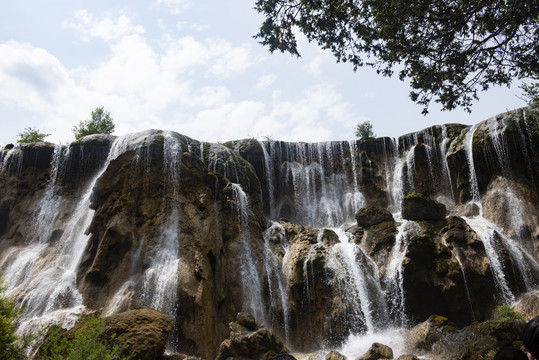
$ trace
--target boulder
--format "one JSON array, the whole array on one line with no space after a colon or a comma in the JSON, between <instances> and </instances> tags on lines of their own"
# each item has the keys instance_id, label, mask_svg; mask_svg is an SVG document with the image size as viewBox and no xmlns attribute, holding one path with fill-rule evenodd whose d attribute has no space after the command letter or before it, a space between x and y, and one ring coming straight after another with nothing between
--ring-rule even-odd
<instances>
[{"instance_id":1,"label":"boulder","mask_svg":"<svg viewBox=\"0 0 539 360\"><path fill-rule=\"evenodd\" d=\"M331 351L326 355L325 360L346 360L346 357L338 352L336 351Z\"/></svg>"},{"instance_id":2,"label":"boulder","mask_svg":"<svg viewBox=\"0 0 539 360\"><path fill-rule=\"evenodd\" d=\"M147 360L158 359L164 352L166 343L169 335L173 327L173 322L171 318L154 309L136 309L104 318L104 333L108 335L117 334L113 341L125 342L134 354L134 359Z\"/></svg>"},{"instance_id":3,"label":"boulder","mask_svg":"<svg viewBox=\"0 0 539 360\"><path fill-rule=\"evenodd\" d=\"M371 346L365 355L362 356L355 360L368 360L389 359L393 359L393 352L391 348L385 345L378 343L374 342Z\"/></svg>"},{"instance_id":4,"label":"boulder","mask_svg":"<svg viewBox=\"0 0 539 360\"><path fill-rule=\"evenodd\" d=\"M388 221L394 221L392 214L388 211L383 209L379 209L371 206L369 206L360 209L355 215L358 225L365 228L380 224L380 223Z\"/></svg>"},{"instance_id":5,"label":"boulder","mask_svg":"<svg viewBox=\"0 0 539 360\"><path fill-rule=\"evenodd\" d=\"M522 344L522 334L525 323L523 320L508 316L503 316L496 319L490 320L483 322L476 322L458 331L442 331L439 340L435 341L432 345L431 351L425 351L421 352L420 349L416 349L420 355L426 355L430 358L455 359L467 359L471 360L490 359L500 348L513 346L518 347Z\"/></svg>"},{"instance_id":6,"label":"boulder","mask_svg":"<svg viewBox=\"0 0 539 360\"><path fill-rule=\"evenodd\" d=\"M408 340L412 349L416 349L430 351L433 345L438 341L448 332L453 332L458 330L455 325L446 318L438 315L431 315L429 319L411 329L409 333Z\"/></svg>"},{"instance_id":7,"label":"boulder","mask_svg":"<svg viewBox=\"0 0 539 360\"><path fill-rule=\"evenodd\" d=\"M397 360L419 360L419 358L414 355L410 355L406 354L408 355L402 355L397 358Z\"/></svg>"},{"instance_id":8,"label":"boulder","mask_svg":"<svg viewBox=\"0 0 539 360\"><path fill-rule=\"evenodd\" d=\"M239 313L236 321L229 324L230 336L220 344L216 358L218 360L223 360L233 358L260 359L266 354L270 352L277 354L288 353L289 351L279 338L272 331L261 324L257 324L252 316L243 313Z\"/></svg>"},{"instance_id":9,"label":"boulder","mask_svg":"<svg viewBox=\"0 0 539 360\"><path fill-rule=\"evenodd\" d=\"M402 215L404 219L418 221L432 221L445 219L447 212L446 207L442 204L435 200L429 199L413 193L403 198L402 206Z\"/></svg>"},{"instance_id":10,"label":"boulder","mask_svg":"<svg viewBox=\"0 0 539 360\"><path fill-rule=\"evenodd\" d=\"M154 309L136 309L106 317L101 319L103 328L100 338L107 343L125 345L127 352L133 355L132 360L155 360L160 359L164 352L166 343L173 326L173 322L171 318ZM72 341L78 332L87 328L87 322L83 321L70 330L63 332L60 336L68 341ZM43 348L39 352L42 356L44 348Z\"/></svg>"}]
</instances>

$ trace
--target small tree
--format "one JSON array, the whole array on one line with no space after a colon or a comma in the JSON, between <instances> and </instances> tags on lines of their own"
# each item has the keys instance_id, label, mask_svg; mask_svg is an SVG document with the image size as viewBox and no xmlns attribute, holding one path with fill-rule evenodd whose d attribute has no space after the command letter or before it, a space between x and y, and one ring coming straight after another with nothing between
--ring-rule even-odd
<instances>
[{"instance_id":1,"label":"small tree","mask_svg":"<svg viewBox=\"0 0 539 360\"><path fill-rule=\"evenodd\" d=\"M115 130L115 125L111 116L110 118L110 112L105 112L103 107L97 107L91 114L91 120L80 121L78 126L75 126L73 129L74 135L77 140L84 136L94 134L110 134Z\"/></svg>"},{"instance_id":2,"label":"small tree","mask_svg":"<svg viewBox=\"0 0 539 360\"><path fill-rule=\"evenodd\" d=\"M375 135L372 129L372 125L369 121L365 121L356 125L356 130L355 135L362 140L365 140L370 139L375 137Z\"/></svg>"},{"instance_id":3,"label":"small tree","mask_svg":"<svg viewBox=\"0 0 539 360\"><path fill-rule=\"evenodd\" d=\"M21 133L17 134L18 138L17 143L22 143L43 142L45 137L50 136L50 134L46 134L42 133L37 129L32 127L28 127Z\"/></svg>"}]
</instances>

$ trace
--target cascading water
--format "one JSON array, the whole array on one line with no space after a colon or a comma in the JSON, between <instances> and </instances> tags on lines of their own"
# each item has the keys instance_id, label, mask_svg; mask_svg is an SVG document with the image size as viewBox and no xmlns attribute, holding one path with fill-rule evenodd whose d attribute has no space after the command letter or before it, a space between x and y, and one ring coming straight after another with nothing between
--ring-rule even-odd
<instances>
[{"instance_id":1,"label":"cascading water","mask_svg":"<svg viewBox=\"0 0 539 360\"><path fill-rule=\"evenodd\" d=\"M407 321L405 305L405 291L403 283L403 270L402 265L406 252L408 246L412 238L421 234L422 230L420 225L413 221L404 220L397 229L397 234L387 269L387 274L384 280L389 297L391 301L390 308L390 318L395 321L401 322L393 325L401 326L406 325Z\"/></svg>"},{"instance_id":2,"label":"cascading water","mask_svg":"<svg viewBox=\"0 0 539 360\"><path fill-rule=\"evenodd\" d=\"M91 180L78 200L75 208L69 217L60 224L41 224L42 228L38 231L43 235L36 239L30 239L32 243L41 241L46 242L46 248L41 250L41 254L30 267L31 271L26 275L21 283L8 285L9 293L20 299L22 304L26 309L25 316L19 328L21 332L36 330L34 326L51 322L60 322L62 326L69 327L73 326L79 315L84 309L82 296L77 287L76 280L76 272L90 236L85 233L93 217L94 210L90 209L90 199L94 185L105 170L110 162L129 147L131 142L129 137L116 138L112 145L107 158L95 177ZM60 201L54 189L61 162L58 157L59 149L53 158L51 179L49 183L50 188L44 192L43 204L52 207ZM46 228L51 229L58 225L64 230L52 244L50 234L43 233ZM55 219L60 215L51 208L52 213L38 212L49 219L41 219L45 221Z\"/></svg>"},{"instance_id":3,"label":"cascading water","mask_svg":"<svg viewBox=\"0 0 539 360\"><path fill-rule=\"evenodd\" d=\"M277 311L277 315L272 317L272 323L282 323L284 328L285 341L289 343L289 324L290 318L288 295L286 288L286 277L281 266L279 259L279 250L284 251L283 263L286 263L287 255L287 249L282 245L286 240L286 236L284 228L278 222L273 222L271 226L264 232L264 263L267 274L270 299L270 306L272 312ZM277 247L277 251L273 251L273 247ZM277 318L274 322L273 317Z\"/></svg>"},{"instance_id":4,"label":"cascading water","mask_svg":"<svg viewBox=\"0 0 539 360\"><path fill-rule=\"evenodd\" d=\"M335 273L338 280L338 286L347 302L352 305L351 321L358 324L364 323L367 335L373 333L388 322L387 313L387 309L385 305L384 295L380 286L377 268L373 261L368 257L362 249L350 240L351 235L340 229L333 229L339 237L340 242L334 245L330 251L328 265ZM356 334L364 331L357 331L362 329L356 329Z\"/></svg>"},{"instance_id":5,"label":"cascading water","mask_svg":"<svg viewBox=\"0 0 539 360\"><path fill-rule=\"evenodd\" d=\"M163 153L163 164L165 176L163 198L164 203L171 202L170 206L171 210L157 237L157 242L151 253L151 263L142 276L142 294L138 301L140 305L156 309L176 320L177 290L180 256L179 246L180 238L180 222L178 193L179 195L180 166L182 151L182 146L179 140L170 132L166 132L164 138ZM167 351L174 351L176 344L174 330L167 343Z\"/></svg>"},{"instance_id":6,"label":"cascading water","mask_svg":"<svg viewBox=\"0 0 539 360\"><path fill-rule=\"evenodd\" d=\"M350 176L344 171L342 159L344 151L349 151L350 144L346 142L332 142L311 144L301 143L286 143L270 141L260 143L264 151L264 161L268 182L269 202L275 203L270 212L273 218L284 216L294 221L315 227L327 226L334 227L353 220L354 213L365 204L365 200L359 189L357 182L358 177L354 168ZM276 192L289 194L279 202L270 199L276 199ZM273 169L278 169L275 174Z\"/></svg>"},{"instance_id":7,"label":"cascading water","mask_svg":"<svg viewBox=\"0 0 539 360\"><path fill-rule=\"evenodd\" d=\"M475 125L465 134L463 145L466 150L467 159L469 168L470 184L472 196L472 203L479 207L479 215L472 217L464 217L469 226L477 233L483 242L486 251L491 263L491 267L499 293L503 302L507 304L513 302L515 298L508 284L500 258L501 257L498 242L509 251L511 257L528 291L536 286L530 266L536 267L536 263L528 253L517 243L505 235L503 230L483 217L483 210L473 158L473 143L474 135L479 125ZM482 125L486 127L495 149L500 166L504 174L508 175L510 171L510 165L506 141L500 133L499 124L494 118ZM515 234L522 225L521 218L523 210L517 197L513 195L511 189L507 189L510 205L509 210L512 214L515 221L511 223L511 228L516 229ZM501 130L505 129L506 125L502 118Z\"/></svg>"},{"instance_id":8,"label":"cascading water","mask_svg":"<svg viewBox=\"0 0 539 360\"><path fill-rule=\"evenodd\" d=\"M268 187L269 215L270 219L275 219L275 199L274 201L275 196L274 191L275 193L274 184L274 173L273 162L271 158L270 151L265 147L271 148L272 143L274 143L270 141L266 142L259 142L264 154L264 161L266 176Z\"/></svg>"},{"instance_id":9,"label":"cascading water","mask_svg":"<svg viewBox=\"0 0 539 360\"><path fill-rule=\"evenodd\" d=\"M43 196L38 203L33 215L30 225L32 230L27 241L27 246L18 250L18 252L12 256L6 257L6 261L12 261L4 270L4 279L7 287L12 289L18 286L26 280L32 273L37 260L42 254L46 247L52 233L54 224L58 215L58 209L62 199L57 181L62 169L63 162L65 158L65 148L59 144L55 146L51 163L51 173Z\"/></svg>"},{"instance_id":10,"label":"cascading water","mask_svg":"<svg viewBox=\"0 0 539 360\"><path fill-rule=\"evenodd\" d=\"M234 198L234 205L236 210L239 228L241 229L240 238L242 252L240 270L244 284L243 286L244 310L252 314L256 320L269 325L268 318L265 310L263 306L261 277L258 268L258 260L254 253L250 243L250 235L248 231L249 215L249 199L239 184L231 183L230 184Z\"/></svg>"}]
</instances>

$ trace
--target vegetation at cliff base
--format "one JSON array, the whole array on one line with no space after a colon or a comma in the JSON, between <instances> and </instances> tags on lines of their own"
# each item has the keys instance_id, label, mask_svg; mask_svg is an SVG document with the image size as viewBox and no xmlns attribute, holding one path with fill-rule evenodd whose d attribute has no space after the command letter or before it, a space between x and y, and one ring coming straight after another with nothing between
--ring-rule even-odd
<instances>
[{"instance_id":1,"label":"vegetation at cliff base","mask_svg":"<svg viewBox=\"0 0 539 360\"><path fill-rule=\"evenodd\" d=\"M42 133L36 128L32 127L28 127L22 132L16 135L18 136L17 142L20 143L24 143L43 142L45 137L47 137L51 135Z\"/></svg>"},{"instance_id":2,"label":"vegetation at cliff base","mask_svg":"<svg viewBox=\"0 0 539 360\"><path fill-rule=\"evenodd\" d=\"M445 111L461 106L470 112L473 101L478 99L478 92L488 89L492 85L510 85L515 78L523 79L539 73L539 8L536 1L473 0L440 1L420 0L411 2L405 1L359 0L355 1L313 0L257 0L255 8L265 19L255 37L272 52L276 50L300 56L296 35L299 31L322 48L330 50L338 61L350 62L355 70L363 66L373 67L380 75L390 76L397 72L400 79L409 81L412 89L410 96L413 101L423 106L423 113L427 113L431 100L440 103Z\"/></svg>"},{"instance_id":3,"label":"vegetation at cliff base","mask_svg":"<svg viewBox=\"0 0 539 360\"><path fill-rule=\"evenodd\" d=\"M133 357L129 355L124 355L127 349L127 345L123 343L114 342L114 334L110 342L104 341L104 324L102 319L96 316L93 316L86 319L85 323L76 331L72 337L67 336L60 327L56 326L51 328L48 333L46 342L41 351L44 360L127 360Z\"/></svg>"},{"instance_id":4,"label":"vegetation at cliff base","mask_svg":"<svg viewBox=\"0 0 539 360\"><path fill-rule=\"evenodd\" d=\"M110 134L114 131L115 125L112 117L110 116L110 112L105 112L103 107L98 107L93 111L91 113L91 120L80 121L78 126L76 125L73 129L74 136L77 140L84 136L94 134Z\"/></svg>"},{"instance_id":5,"label":"vegetation at cliff base","mask_svg":"<svg viewBox=\"0 0 539 360\"><path fill-rule=\"evenodd\" d=\"M12 360L25 359L26 357L24 352L26 344L26 339L17 335L15 332L22 314L22 310L17 307L14 299L6 295L6 289L2 281L0 281L0 359Z\"/></svg>"}]
</instances>

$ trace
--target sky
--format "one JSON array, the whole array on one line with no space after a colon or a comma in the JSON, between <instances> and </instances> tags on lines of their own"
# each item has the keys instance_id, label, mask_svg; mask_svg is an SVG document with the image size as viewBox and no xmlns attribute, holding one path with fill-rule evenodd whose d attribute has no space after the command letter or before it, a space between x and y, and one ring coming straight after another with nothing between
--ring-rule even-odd
<instances>
[{"instance_id":1,"label":"sky","mask_svg":"<svg viewBox=\"0 0 539 360\"><path fill-rule=\"evenodd\" d=\"M369 120L377 136L396 137L437 124L450 123L474 124L503 112L524 106L517 83L511 89L496 87L480 94L471 115L461 109L443 113L435 103L431 105L427 116L420 115L422 108L409 99L410 88L406 82L377 75L373 69L363 68L355 72L349 63L336 63L334 56L299 36L300 59L287 54L271 53L253 38L264 19L253 9L255 1L157 0L92 0L17 0L0 2L0 146L16 142L18 134L31 127L48 134L47 141L66 144L74 140L73 127L88 118L95 107L104 107L116 123L115 136L150 129L172 130L201 141L213 142L249 138L312 142L354 139L355 124Z\"/></svg>"}]
</instances>

